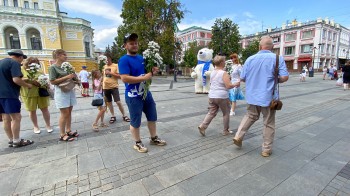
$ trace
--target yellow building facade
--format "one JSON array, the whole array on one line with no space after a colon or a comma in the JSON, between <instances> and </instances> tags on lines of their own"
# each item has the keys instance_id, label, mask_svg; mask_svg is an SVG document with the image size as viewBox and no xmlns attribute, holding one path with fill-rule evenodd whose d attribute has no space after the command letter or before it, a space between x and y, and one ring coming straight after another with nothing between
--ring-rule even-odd
<instances>
[{"instance_id":1,"label":"yellow building facade","mask_svg":"<svg viewBox=\"0 0 350 196\"><path fill-rule=\"evenodd\" d=\"M44 72L48 73L48 66L53 63L52 56L52 52L56 49L64 49L67 53L68 61L75 67L76 71L80 71L83 65L87 66L88 70L97 69L97 64L94 55L93 34L93 30L89 21L79 18L72 18L67 16L67 13L59 12L59 0L0 0L0 60L7 57L7 51L11 49L20 49L29 57L38 57L42 64Z\"/></svg>"}]
</instances>

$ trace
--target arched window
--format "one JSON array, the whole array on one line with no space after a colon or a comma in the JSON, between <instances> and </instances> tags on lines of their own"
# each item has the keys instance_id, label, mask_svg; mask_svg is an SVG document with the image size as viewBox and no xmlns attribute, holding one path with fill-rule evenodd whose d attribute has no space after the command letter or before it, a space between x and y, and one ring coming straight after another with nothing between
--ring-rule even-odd
<instances>
[{"instance_id":1,"label":"arched window","mask_svg":"<svg viewBox=\"0 0 350 196\"><path fill-rule=\"evenodd\" d=\"M28 41L26 42L29 44L28 47L29 49L36 50L42 50L42 45L40 33L39 31L33 28L31 28L27 30L26 35Z\"/></svg>"},{"instance_id":2,"label":"arched window","mask_svg":"<svg viewBox=\"0 0 350 196\"><path fill-rule=\"evenodd\" d=\"M91 46L91 41L89 36L86 36L84 39L84 45L86 57L91 57L91 49L90 44Z\"/></svg>"},{"instance_id":3,"label":"arched window","mask_svg":"<svg viewBox=\"0 0 350 196\"><path fill-rule=\"evenodd\" d=\"M13 27L8 27L4 30L5 38L6 38L5 41L6 42L5 44L7 49L21 49L20 38L19 39L19 34L17 29Z\"/></svg>"},{"instance_id":4,"label":"arched window","mask_svg":"<svg viewBox=\"0 0 350 196\"><path fill-rule=\"evenodd\" d=\"M14 7L18 7L18 0L13 0L13 5Z\"/></svg>"}]
</instances>

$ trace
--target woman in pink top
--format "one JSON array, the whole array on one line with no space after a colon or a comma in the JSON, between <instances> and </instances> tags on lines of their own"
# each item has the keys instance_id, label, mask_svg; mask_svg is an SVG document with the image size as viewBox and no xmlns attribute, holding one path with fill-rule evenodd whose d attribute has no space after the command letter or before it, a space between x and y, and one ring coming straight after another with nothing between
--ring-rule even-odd
<instances>
[{"instance_id":1,"label":"woman in pink top","mask_svg":"<svg viewBox=\"0 0 350 196\"><path fill-rule=\"evenodd\" d=\"M210 89L208 97L209 97L209 110L204 120L198 127L199 132L203 136L205 136L205 131L214 117L217 115L219 107L223 114L223 122L224 126L223 135L227 135L233 132L229 130L229 122L230 104L229 97L228 93L229 89L240 86L240 82L232 83L231 84L230 77L226 71L224 71L225 63L225 56L216 55L213 60L213 64L215 67L214 71L212 71L210 78Z\"/></svg>"},{"instance_id":2,"label":"woman in pink top","mask_svg":"<svg viewBox=\"0 0 350 196\"><path fill-rule=\"evenodd\" d=\"M94 99L104 99L103 95L102 84L102 75L100 71L98 70L94 70L96 71L93 71L92 75L94 95ZM99 111L95 121L92 126L94 131L99 131L99 126L102 127L108 127L108 125L103 122L104 120L104 115L106 111L106 106L102 105L97 107ZM100 125L98 125L98 121L101 120Z\"/></svg>"}]
</instances>

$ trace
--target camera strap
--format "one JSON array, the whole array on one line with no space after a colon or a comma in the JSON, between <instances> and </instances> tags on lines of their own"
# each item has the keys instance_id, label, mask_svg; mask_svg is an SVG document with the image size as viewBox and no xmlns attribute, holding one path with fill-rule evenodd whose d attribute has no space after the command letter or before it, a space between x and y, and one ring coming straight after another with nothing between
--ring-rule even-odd
<instances>
[{"instance_id":1,"label":"camera strap","mask_svg":"<svg viewBox=\"0 0 350 196\"><path fill-rule=\"evenodd\" d=\"M279 100L279 85L278 81L279 65L279 55L276 54L276 62L274 74L275 78L274 76L274 86L272 94L274 96L275 94L276 86L277 84L277 91L278 91L277 95L278 95L277 99Z\"/></svg>"}]
</instances>

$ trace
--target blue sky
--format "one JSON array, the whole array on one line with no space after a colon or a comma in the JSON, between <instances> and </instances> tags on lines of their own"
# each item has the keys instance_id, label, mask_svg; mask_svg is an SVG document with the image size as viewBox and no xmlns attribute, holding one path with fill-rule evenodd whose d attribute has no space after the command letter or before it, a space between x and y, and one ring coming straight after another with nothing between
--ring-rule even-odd
<instances>
[{"instance_id":1,"label":"blue sky","mask_svg":"<svg viewBox=\"0 0 350 196\"><path fill-rule=\"evenodd\" d=\"M234 22L238 24L242 35L254 33L270 27L281 27L282 23L296 19L299 21L304 22L317 19L319 17L332 19L336 22L350 29L350 0L295 0L291 1L275 0L268 0L264 1L258 0L203 0L199 1L191 0L180 0L184 7L187 11L184 18L179 25L180 30L195 25L210 29L216 18L229 18ZM69 17L76 17L85 19L91 21L92 26L95 30L94 41L96 47L104 49L107 45L112 43L114 38L117 34L117 27L123 22L120 16L122 5L122 0L60 0L60 7L61 11L68 12Z\"/></svg>"}]
</instances>

